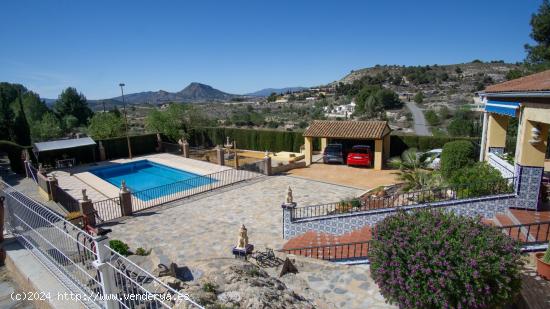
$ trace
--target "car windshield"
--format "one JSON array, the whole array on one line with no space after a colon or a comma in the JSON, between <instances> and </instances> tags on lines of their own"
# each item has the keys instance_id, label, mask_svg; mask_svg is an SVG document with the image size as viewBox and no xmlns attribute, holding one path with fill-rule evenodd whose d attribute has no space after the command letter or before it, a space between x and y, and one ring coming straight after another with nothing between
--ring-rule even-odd
<instances>
[{"instance_id":1,"label":"car windshield","mask_svg":"<svg viewBox=\"0 0 550 309\"><path fill-rule=\"evenodd\" d=\"M369 148L367 147L353 147L352 150L353 153L357 153L366 154L369 152Z\"/></svg>"},{"instance_id":2,"label":"car windshield","mask_svg":"<svg viewBox=\"0 0 550 309\"><path fill-rule=\"evenodd\" d=\"M327 146L325 149L325 153L337 153L341 152L341 147L337 146Z\"/></svg>"}]
</instances>

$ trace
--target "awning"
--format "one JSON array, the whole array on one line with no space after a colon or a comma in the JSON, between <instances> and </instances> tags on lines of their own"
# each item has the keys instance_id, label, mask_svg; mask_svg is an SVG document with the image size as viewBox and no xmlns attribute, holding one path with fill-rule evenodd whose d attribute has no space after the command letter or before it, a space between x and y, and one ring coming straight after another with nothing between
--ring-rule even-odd
<instances>
[{"instance_id":1,"label":"awning","mask_svg":"<svg viewBox=\"0 0 550 309\"><path fill-rule=\"evenodd\" d=\"M486 112L495 113L508 116L511 117L516 117L516 113L519 107L520 103L518 102L513 102L499 101L489 100L485 105L485 110Z\"/></svg>"},{"instance_id":2,"label":"awning","mask_svg":"<svg viewBox=\"0 0 550 309\"><path fill-rule=\"evenodd\" d=\"M68 139L43 142L34 143L34 148L35 152L41 152L55 150L74 148L79 147L96 145L96 142L92 138L88 137L81 137L83 138Z\"/></svg>"}]
</instances>

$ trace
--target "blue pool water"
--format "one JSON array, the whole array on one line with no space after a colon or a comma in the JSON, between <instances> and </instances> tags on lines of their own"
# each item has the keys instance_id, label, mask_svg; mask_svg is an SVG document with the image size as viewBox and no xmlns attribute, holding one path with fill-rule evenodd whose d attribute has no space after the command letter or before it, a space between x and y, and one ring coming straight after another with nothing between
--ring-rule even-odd
<instances>
[{"instance_id":1,"label":"blue pool water","mask_svg":"<svg viewBox=\"0 0 550 309\"><path fill-rule=\"evenodd\" d=\"M91 173L108 182L120 188L122 180L125 180L127 187L133 192L135 196L143 200L149 200L172 194L204 185L209 184L215 181L213 179L182 170L173 168L146 160L141 160L133 162L98 168L90 170Z\"/></svg>"}]
</instances>

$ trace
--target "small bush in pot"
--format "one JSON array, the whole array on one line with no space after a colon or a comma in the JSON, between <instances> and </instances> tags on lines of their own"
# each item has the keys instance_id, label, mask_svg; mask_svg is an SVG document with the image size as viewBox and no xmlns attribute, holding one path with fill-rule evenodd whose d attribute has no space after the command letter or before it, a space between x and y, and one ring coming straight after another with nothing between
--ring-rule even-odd
<instances>
[{"instance_id":1,"label":"small bush in pot","mask_svg":"<svg viewBox=\"0 0 550 309\"><path fill-rule=\"evenodd\" d=\"M521 283L520 270L522 262L518 243L494 227L481 224L479 220L458 216L451 212L444 212L433 210L422 210L411 213L400 212L381 221L375 229L369 255L372 276L378 285L383 296L392 304L396 304L401 308L491 308L503 306L513 300L520 290Z\"/></svg>"},{"instance_id":2,"label":"small bush in pot","mask_svg":"<svg viewBox=\"0 0 550 309\"><path fill-rule=\"evenodd\" d=\"M547 250L543 253L538 253L535 255L537 260L536 262L537 266L537 271L538 275L547 280L550 280L550 242L549 242Z\"/></svg>"},{"instance_id":3,"label":"small bush in pot","mask_svg":"<svg viewBox=\"0 0 550 309\"><path fill-rule=\"evenodd\" d=\"M130 254L129 250L129 246L127 244L120 240L119 240L114 239L109 241L109 247L114 251L124 256L128 256Z\"/></svg>"}]
</instances>

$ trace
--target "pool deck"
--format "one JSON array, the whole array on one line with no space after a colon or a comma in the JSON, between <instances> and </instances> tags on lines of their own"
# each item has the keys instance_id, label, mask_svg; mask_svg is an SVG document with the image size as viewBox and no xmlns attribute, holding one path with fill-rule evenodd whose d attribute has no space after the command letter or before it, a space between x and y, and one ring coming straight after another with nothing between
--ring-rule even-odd
<instances>
[{"instance_id":1,"label":"pool deck","mask_svg":"<svg viewBox=\"0 0 550 309\"><path fill-rule=\"evenodd\" d=\"M118 197L120 189L104 180L89 172L91 168L104 167L143 160L147 160L200 175L204 175L230 169L230 167L218 165L202 161L185 158L181 156L164 153L159 154L155 154L137 157L130 159L120 159L79 166L71 169L63 170L59 170L52 172L58 180L59 186L76 199L82 199L82 189L86 189L88 197L93 201L98 201Z\"/></svg>"},{"instance_id":2,"label":"pool deck","mask_svg":"<svg viewBox=\"0 0 550 309\"><path fill-rule=\"evenodd\" d=\"M297 206L305 206L357 196L363 193L363 190L286 176L271 176L232 186L212 192L194 199L177 201L169 205L146 210L117 224L109 226L114 231L108 236L128 242L132 249L139 247L160 249L172 260L184 266L205 259L231 257L231 249L236 243L240 225L245 224L249 232L249 240L258 248L269 247L275 249L282 248L284 241L282 237L282 212L281 205L284 201L287 187L291 186Z\"/></svg>"}]
</instances>

